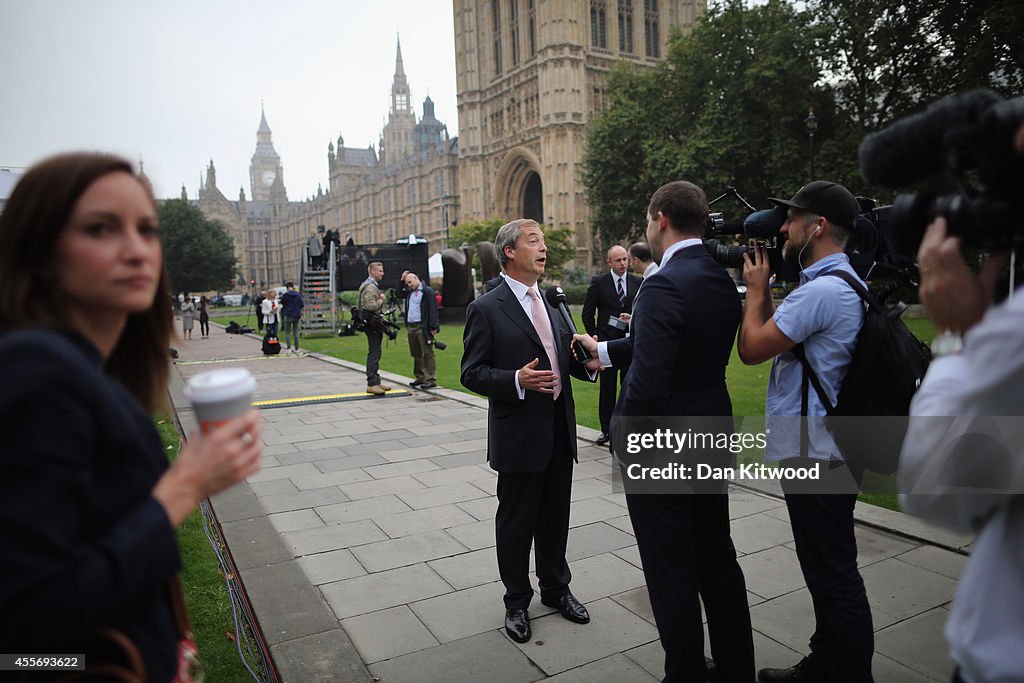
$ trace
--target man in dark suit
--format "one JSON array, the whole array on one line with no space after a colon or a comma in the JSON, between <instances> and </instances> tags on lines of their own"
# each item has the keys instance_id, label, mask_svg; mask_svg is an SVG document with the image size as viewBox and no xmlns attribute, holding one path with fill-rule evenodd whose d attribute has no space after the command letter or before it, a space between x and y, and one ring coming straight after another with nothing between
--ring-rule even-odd
<instances>
[{"instance_id":1,"label":"man in dark suit","mask_svg":"<svg viewBox=\"0 0 1024 683\"><path fill-rule=\"evenodd\" d=\"M582 320L587 333L602 342L626 337L627 323L620 319L621 314L631 314L634 297L642 281L638 276L628 273L629 255L625 248L617 245L610 248L607 253L607 262L610 268L609 272L593 277L585 298L582 311ZM599 416L602 432L596 441L597 445L605 445L609 439L611 418L615 405L617 388L629 366L620 368L609 368L600 373ZM620 325L612 324L610 318L619 321Z\"/></svg>"},{"instance_id":2,"label":"man in dark suit","mask_svg":"<svg viewBox=\"0 0 1024 683\"><path fill-rule=\"evenodd\" d=\"M741 317L741 304L731 278L703 247L701 239L708 212L706 197L701 188L680 180L659 188L649 204L647 238L661 269L645 280L633 309L630 337L600 344L583 335L575 336L595 357L587 366L631 363L612 421L626 433L632 417L685 416L697 425L712 424L731 431L731 403L724 374ZM626 498L660 638L666 653L664 683L706 680L700 599L706 608L712 655L721 681L749 683L755 678L751 625L743 576L730 535L728 501L723 482L716 482L715 492L683 494L677 490L640 493L625 470ZM615 434L616 447L625 435ZM616 448L618 457L630 457Z\"/></svg>"},{"instance_id":3,"label":"man in dark suit","mask_svg":"<svg viewBox=\"0 0 1024 683\"><path fill-rule=\"evenodd\" d=\"M571 575L565 556L568 530L572 469L576 456L576 422L570 375L594 381L581 364L570 359L569 344L572 333L556 309L547 304L536 285L545 268L546 248L541 228L534 220L517 219L501 227L494 243L506 276L498 288L469 304L465 329L460 381L466 388L489 398L487 459L497 473L496 551L500 577L505 587L505 629L515 642L527 642L532 634L527 610L534 592L529 577L529 553L533 543L542 604L558 608L564 618L577 623L589 623L589 614L569 590Z\"/></svg>"},{"instance_id":4,"label":"man in dark suit","mask_svg":"<svg viewBox=\"0 0 1024 683\"><path fill-rule=\"evenodd\" d=\"M421 282L416 273L408 272L403 275L403 283L408 290L405 317L409 348L414 361L414 369L415 381L409 382L411 386L423 389L436 388L436 362L433 341L434 336L439 329L438 310L434 289Z\"/></svg>"}]
</instances>

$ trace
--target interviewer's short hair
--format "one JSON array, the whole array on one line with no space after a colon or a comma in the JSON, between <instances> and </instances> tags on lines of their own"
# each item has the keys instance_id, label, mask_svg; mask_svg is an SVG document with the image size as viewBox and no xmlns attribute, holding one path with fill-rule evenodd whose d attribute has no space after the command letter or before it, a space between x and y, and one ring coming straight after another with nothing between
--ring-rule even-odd
<instances>
[{"instance_id":1,"label":"interviewer's short hair","mask_svg":"<svg viewBox=\"0 0 1024 683\"><path fill-rule=\"evenodd\" d=\"M642 262L651 262L653 258L653 255L649 245L645 242L636 242L629 247L629 252L630 256L639 260Z\"/></svg>"},{"instance_id":2,"label":"interviewer's short hair","mask_svg":"<svg viewBox=\"0 0 1024 683\"><path fill-rule=\"evenodd\" d=\"M703 190L694 184L686 181L673 181L662 186L653 195L648 208L648 213L651 218L656 218L659 212L666 216L675 231L686 235L702 235L708 220L708 205L706 196Z\"/></svg>"},{"instance_id":3,"label":"interviewer's short hair","mask_svg":"<svg viewBox=\"0 0 1024 683\"><path fill-rule=\"evenodd\" d=\"M539 227L539 223L532 219L517 219L503 225L499 230L495 238L495 247L498 254L499 261L503 269L507 269L508 257L505 253L505 248L510 247L514 248L518 240L522 228L529 225L533 225Z\"/></svg>"}]
</instances>

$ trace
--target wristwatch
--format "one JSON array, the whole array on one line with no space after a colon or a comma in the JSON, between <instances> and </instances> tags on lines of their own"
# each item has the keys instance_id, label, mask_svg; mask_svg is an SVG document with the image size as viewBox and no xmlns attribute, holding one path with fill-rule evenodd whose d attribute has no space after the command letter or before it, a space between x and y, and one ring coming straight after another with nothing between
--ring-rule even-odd
<instances>
[{"instance_id":1,"label":"wristwatch","mask_svg":"<svg viewBox=\"0 0 1024 683\"><path fill-rule=\"evenodd\" d=\"M939 334L934 338L931 344L931 349L933 357L938 357L960 353L963 348L963 341L962 336L958 333L950 331L946 331Z\"/></svg>"}]
</instances>

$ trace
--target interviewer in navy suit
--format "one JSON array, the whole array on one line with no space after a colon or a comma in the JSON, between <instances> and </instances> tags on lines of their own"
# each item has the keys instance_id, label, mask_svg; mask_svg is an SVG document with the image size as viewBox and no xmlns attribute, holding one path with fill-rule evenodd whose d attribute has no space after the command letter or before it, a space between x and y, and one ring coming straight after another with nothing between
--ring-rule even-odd
<instances>
[{"instance_id":1,"label":"interviewer in navy suit","mask_svg":"<svg viewBox=\"0 0 1024 683\"><path fill-rule=\"evenodd\" d=\"M557 608L565 618L578 623L588 623L589 614L569 590L571 575L566 559L572 467L576 457L576 422L570 375L594 381L582 364L570 359L569 347L572 331L538 291L537 281L544 272L547 253L542 230L535 221L520 218L501 227L494 242L506 276L493 291L469 304L464 335L464 353L461 366L461 382L465 387L489 398L487 460L497 473L496 551L500 577L505 587L505 624L508 635L517 642L526 642L532 636L527 609L534 594L529 576L529 553L533 544L542 603Z\"/></svg>"},{"instance_id":2,"label":"interviewer in navy suit","mask_svg":"<svg viewBox=\"0 0 1024 683\"><path fill-rule=\"evenodd\" d=\"M731 425L732 406L724 378L741 317L741 305L733 281L700 242L708 213L706 196L698 186L677 180L658 189L649 203L647 239L661 268L644 281L633 307L630 337L600 344L587 336L575 335L597 357L587 366L631 364L613 417L684 416ZM751 625L743 576L730 535L728 501L725 491L710 493L640 493L633 488L626 477L626 498L660 638L666 653L664 683L703 681L706 676L700 599L706 608L712 655L722 681L748 683L755 679Z\"/></svg>"}]
</instances>

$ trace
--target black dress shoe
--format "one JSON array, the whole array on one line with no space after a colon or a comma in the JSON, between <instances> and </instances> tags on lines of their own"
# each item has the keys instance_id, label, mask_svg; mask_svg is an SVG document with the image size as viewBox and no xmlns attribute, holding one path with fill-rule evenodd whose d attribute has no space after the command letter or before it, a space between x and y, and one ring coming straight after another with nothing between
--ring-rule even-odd
<instances>
[{"instance_id":1,"label":"black dress shoe","mask_svg":"<svg viewBox=\"0 0 1024 683\"><path fill-rule=\"evenodd\" d=\"M590 620L590 616L585 606L580 603L571 593L567 591L556 600L542 600L542 604L550 607L557 608L565 619L580 624L587 624Z\"/></svg>"},{"instance_id":2,"label":"black dress shoe","mask_svg":"<svg viewBox=\"0 0 1024 683\"><path fill-rule=\"evenodd\" d=\"M416 380L409 382L409 386L414 387L418 387L423 384L423 380L416 379Z\"/></svg>"},{"instance_id":3,"label":"black dress shoe","mask_svg":"<svg viewBox=\"0 0 1024 683\"><path fill-rule=\"evenodd\" d=\"M828 671L821 660L810 657L806 657L793 667L782 669L763 669L758 672L758 682L763 683L825 683L828 678Z\"/></svg>"},{"instance_id":4,"label":"black dress shoe","mask_svg":"<svg viewBox=\"0 0 1024 683\"><path fill-rule=\"evenodd\" d=\"M598 445L605 445L609 442L610 438L609 434L602 432L598 437L595 442Z\"/></svg>"},{"instance_id":5,"label":"black dress shoe","mask_svg":"<svg viewBox=\"0 0 1024 683\"><path fill-rule=\"evenodd\" d=\"M436 382L427 380L421 383L419 389L429 389L436 388L437 386Z\"/></svg>"},{"instance_id":6,"label":"black dress shoe","mask_svg":"<svg viewBox=\"0 0 1024 683\"><path fill-rule=\"evenodd\" d=\"M505 617L505 629L510 638L519 643L524 643L530 640L531 636L531 628L527 610L525 609L507 609Z\"/></svg>"}]
</instances>

